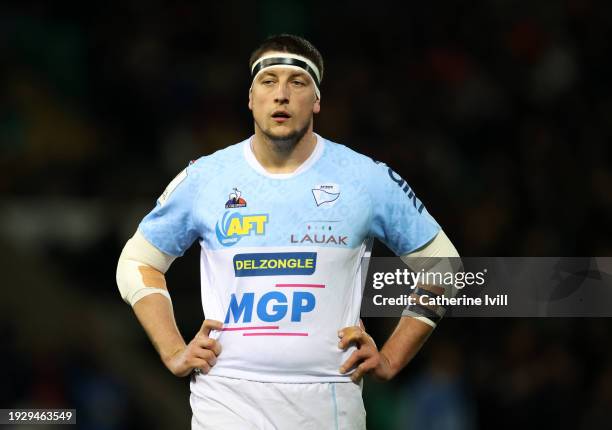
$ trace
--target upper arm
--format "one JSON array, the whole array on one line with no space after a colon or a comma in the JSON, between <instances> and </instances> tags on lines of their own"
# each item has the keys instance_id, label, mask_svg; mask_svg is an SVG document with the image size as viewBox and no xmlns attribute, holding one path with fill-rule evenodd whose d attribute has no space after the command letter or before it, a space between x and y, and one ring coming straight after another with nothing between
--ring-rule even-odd
<instances>
[{"instance_id":1,"label":"upper arm","mask_svg":"<svg viewBox=\"0 0 612 430\"><path fill-rule=\"evenodd\" d=\"M163 253L174 257L181 256L193 243L200 235L199 227L193 213L193 208L201 187L201 180L195 165L192 164L182 171L173 179L159 198L155 207L140 223L138 229L146 239L150 243Z\"/></svg>"},{"instance_id":2,"label":"upper arm","mask_svg":"<svg viewBox=\"0 0 612 430\"><path fill-rule=\"evenodd\" d=\"M387 245L396 255L403 255L421 247L432 240L440 230L439 226L405 180L389 167L382 163L374 162L370 167L370 178L369 185L373 208L370 226L370 235L377 238Z\"/></svg>"},{"instance_id":3,"label":"upper arm","mask_svg":"<svg viewBox=\"0 0 612 430\"><path fill-rule=\"evenodd\" d=\"M129 239L123 249L118 261L116 275L117 285L124 300L133 306L137 302L144 297L151 294L158 293L163 295L170 299L164 275L175 257L165 254L147 241L138 230L133 237Z\"/></svg>"}]
</instances>

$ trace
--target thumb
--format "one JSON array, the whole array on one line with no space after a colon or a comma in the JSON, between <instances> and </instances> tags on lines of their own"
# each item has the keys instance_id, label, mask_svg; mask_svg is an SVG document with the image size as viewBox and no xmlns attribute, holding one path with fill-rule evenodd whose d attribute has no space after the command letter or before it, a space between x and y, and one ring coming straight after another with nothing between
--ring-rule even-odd
<instances>
[{"instance_id":1,"label":"thumb","mask_svg":"<svg viewBox=\"0 0 612 430\"><path fill-rule=\"evenodd\" d=\"M223 327L223 323L221 321L205 319L200 329L200 333L204 334L205 336L209 335L211 330L219 330Z\"/></svg>"}]
</instances>

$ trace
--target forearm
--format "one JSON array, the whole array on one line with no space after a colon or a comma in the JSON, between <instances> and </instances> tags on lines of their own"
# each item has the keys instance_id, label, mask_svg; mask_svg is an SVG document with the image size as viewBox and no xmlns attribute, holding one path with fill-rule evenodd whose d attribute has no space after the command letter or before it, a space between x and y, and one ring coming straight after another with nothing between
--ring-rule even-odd
<instances>
[{"instance_id":1,"label":"forearm","mask_svg":"<svg viewBox=\"0 0 612 430\"><path fill-rule=\"evenodd\" d=\"M185 348L186 344L177 327L174 316L171 302L165 297L159 294L152 294L144 297L134 304L133 309L137 317L160 356L163 362L167 365L170 359Z\"/></svg>"},{"instance_id":2,"label":"forearm","mask_svg":"<svg viewBox=\"0 0 612 430\"><path fill-rule=\"evenodd\" d=\"M387 341L381 349L381 353L388 361L391 369L391 373L390 377L394 377L400 371L408 364L421 348L433 330L433 327L417 319L410 317L401 317L399 322L394 331Z\"/></svg>"},{"instance_id":3,"label":"forearm","mask_svg":"<svg viewBox=\"0 0 612 430\"><path fill-rule=\"evenodd\" d=\"M430 308L417 304L414 309L407 309L390 337L381 350L381 354L388 360L394 376L409 363L421 348L433 330L437 322L444 312L435 308ZM403 261L415 271L452 272L457 270L453 267L460 263L459 254L444 232L440 231L430 243L420 249L401 257ZM446 288L440 285L427 285L421 284L410 296L418 300L419 294L436 295L446 295L453 296L455 292L454 288ZM429 311L423 315L422 311ZM432 320L431 315L437 317Z\"/></svg>"}]
</instances>

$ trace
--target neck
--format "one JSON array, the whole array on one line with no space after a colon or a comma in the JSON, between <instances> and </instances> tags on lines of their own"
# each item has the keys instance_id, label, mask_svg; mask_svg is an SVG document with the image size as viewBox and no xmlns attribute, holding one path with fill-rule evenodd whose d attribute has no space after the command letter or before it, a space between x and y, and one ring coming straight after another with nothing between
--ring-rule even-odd
<instances>
[{"instance_id":1,"label":"neck","mask_svg":"<svg viewBox=\"0 0 612 430\"><path fill-rule=\"evenodd\" d=\"M252 149L256 159L264 169L270 173L292 173L303 163L304 163L313 152L317 142L317 138L312 129L312 124L308 129L304 135L295 143L283 141L276 141L262 132L256 124L255 129L255 135L252 141Z\"/></svg>"}]
</instances>

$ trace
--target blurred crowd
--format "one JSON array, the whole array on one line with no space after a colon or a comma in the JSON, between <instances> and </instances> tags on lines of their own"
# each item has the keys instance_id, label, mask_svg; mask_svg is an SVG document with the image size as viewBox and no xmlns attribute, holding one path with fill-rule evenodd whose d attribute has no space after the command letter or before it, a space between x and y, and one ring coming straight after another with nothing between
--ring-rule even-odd
<instances>
[{"instance_id":1,"label":"blurred crowd","mask_svg":"<svg viewBox=\"0 0 612 430\"><path fill-rule=\"evenodd\" d=\"M578 0L523 2L420 2L401 9L392 3L354 4L267 0L256 2L143 1L67 3L39 0L0 4L0 237L5 286L0 303L1 364L0 407L75 407L81 428L185 428L190 418L187 381L176 380L166 371L115 286L114 271L120 250L168 182L191 160L247 138L253 130L247 99L249 85L248 54L269 34L288 32L304 35L319 48L325 59L321 112L315 119L315 132L385 162L406 178L464 256L611 256L612 178L609 141L612 136L612 60L606 47L612 35L612 4L604 1ZM369 428L471 429L476 428L592 428L612 419L612 349L607 341L612 323L604 319L448 319L442 322L422 352L391 384L367 380L364 390ZM199 303L198 250L193 248L167 275L179 326L186 338L196 331L203 316ZM392 330L394 322L370 317L365 324L380 344ZM374 255L390 255L380 243Z\"/></svg>"}]
</instances>

